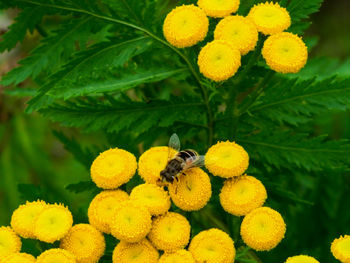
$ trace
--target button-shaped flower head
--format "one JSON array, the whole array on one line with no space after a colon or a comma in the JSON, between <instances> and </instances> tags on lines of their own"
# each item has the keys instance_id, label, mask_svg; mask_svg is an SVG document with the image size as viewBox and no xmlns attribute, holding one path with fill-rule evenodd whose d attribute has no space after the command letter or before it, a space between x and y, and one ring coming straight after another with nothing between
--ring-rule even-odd
<instances>
[{"instance_id":1,"label":"button-shaped flower head","mask_svg":"<svg viewBox=\"0 0 350 263\"><path fill-rule=\"evenodd\" d=\"M97 263L104 253L105 249L105 241L104 237L101 232L92 226L88 224L78 224L73 226L65 237L61 240L60 247L66 250L75 255L77 263Z\"/></svg>"},{"instance_id":2,"label":"button-shaped flower head","mask_svg":"<svg viewBox=\"0 0 350 263\"><path fill-rule=\"evenodd\" d=\"M22 245L21 240L13 230L9 227L0 227L0 258L2 258L10 254L20 252Z\"/></svg>"},{"instance_id":3,"label":"button-shaped flower head","mask_svg":"<svg viewBox=\"0 0 350 263\"><path fill-rule=\"evenodd\" d=\"M236 216L242 216L247 214L253 210L263 205L267 197L267 193L265 188L263 184L257 179L251 176L241 176L243 177L234 178L226 180L221 190L220 197L220 202L225 211L232 214Z\"/></svg>"},{"instance_id":4,"label":"button-shaped flower head","mask_svg":"<svg viewBox=\"0 0 350 263\"><path fill-rule=\"evenodd\" d=\"M197 3L199 7L203 9L208 16L215 17L224 17L229 15L237 11L239 7L240 1L241 0L198 0L198 2Z\"/></svg>"},{"instance_id":5,"label":"button-shaped flower head","mask_svg":"<svg viewBox=\"0 0 350 263\"><path fill-rule=\"evenodd\" d=\"M231 77L236 73L238 69L241 65L241 55L238 49L233 46L229 41L221 40L214 40L203 47L200 52L198 56L198 64L200 72L206 77L217 82L226 80Z\"/></svg>"},{"instance_id":6,"label":"button-shaped flower head","mask_svg":"<svg viewBox=\"0 0 350 263\"><path fill-rule=\"evenodd\" d=\"M172 158L177 152L173 149L166 146L161 146L159 147L153 147L146 151L140 156L138 164L138 172L139 174L145 182L155 184L160 177L160 172L166 167L169 157Z\"/></svg>"},{"instance_id":7,"label":"button-shaped flower head","mask_svg":"<svg viewBox=\"0 0 350 263\"><path fill-rule=\"evenodd\" d=\"M191 226L185 217L180 214L172 212L170 212L165 215L157 217L153 220L151 232L149 233L148 237L152 243L157 249L162 250L168 252L173 252L179 249L183 248L188 244L190 237L190 230Z\"/></svg>"},{"instance_id":8,"label":"button-shaped flower head","mask_svg":"<svg viewBox=\"0 0 350 263\"><path fill-rule=\"evenodd\" d=\"M203 10L193 5L182 5L172 10L167 16L164 22L163 27L163 32L165 37L169 43L176 47L181 48L193 46L204 39L208 31L209 21L206 15Z\"/></svg>"},{"instance_id":9,"label":"button-shaped flower head","mask_svg":"<svg viewBox=\"0 0 350 263\"><path fill-rule=\"evenodd\" d=\"M253 6L248 15L248 16L255 24L259 32L261 32L266 35L271 35L282 32L287 29L288 29L291 24L291 19L289 14L287 10L279 5L278 3L268 2L264 2L266 3L261 3Z\"/></svg>"},{"instance_id":10,"label":"button-shaped flower head","mask_svg":"<svg viewBox=\"0 0 350 263\"><path fill-rule=\"evenodd\" d=\"M236 253L233 240L231 239L229 235L221 230L214 228L201 232L194 237L190 243L189 250L192 254L196 262L217 263L224 263L233 262L235 257Z\"/></svg>"},{"instance_id":11,"label":"button-shaped flower head","mask_svg":"<svg viewBox=\"0 0 350 263\"><path fill-rule=\"evenodd\" d=\"M282 217L278 212L270 208L266 207L261 207L254 210L244 217L241 226L241 230L240 230L243 241L250 247L258 251L267 251L272 249L278 245L284 237L286 229L286 226Z\"/></svg>"},{"instance_id":12,"label":"button-shaped flower head","mask_svg":"<svg viewBox=\"0 0 350 263\"><path fill-rule=\"evenodd\" d=\"M135 173L137 166L136 157L132 154L122 149L115 148L102 152L93 162L91 166L91 177L95 184L99 187L105 189L114 189L129 181Z\"/></svg>"},{"instance_id":13,"label":"button-shaped flower head","mask_svg":"<svg viewBox=\"0 0 350 263\"><path fill-rule=\"evenodd\" d=\"M301 38L291 33L287 32L283 32L269 37L265 42L262 50L262 54L268 66L272 69L277 72L284 73L296 73L300 71L300 69L304 67L307 61L308 55L307 47Z\"/></svg>"},{"instance_id":14,"label":"button-shaped flower head","mask_svg":"<svg viewBox=\"0 0 350 263\"><path fill-rule=\"evenodd\" d=\"M205 156L205 166L213 175L218 176L225 178L229 178L242 175L248 167L249 163L249 158L248 154L243 147L233 142L225 141L227 142L220 142L210 147Z\"/></svg>"},{"instance_id":15,"label":"button-shaped flower head","mask_svg":"<svg viewBox=\"0 0 350 263\"><path fill-rule=\"evenodd\" d=\"M114 215L110 224L111 230L112 235L118 239L128 242L138 242L145 238L150 231L152 222L151 218L151 214L149 213L148 209L138 204L131 201L125 201L116 208Z\"/></svg>"},{"instance_id":16,"label":"button-shaped flower head","mask_svg":"<svg viewBox=\"0 0 350 263\"><path fill-rule=\"evenodd\" d=\"M54 248L45 251L38 256L36 263L53 263L57 262L62 263L76 263L76 259L74 255L70 252L66 250L58 248Z\"/></svg>"},{"instance_id":17,"label":"button-shaped flower head","mask_svg":"<svg viewBox=\"0 0 350 263\"><path fill-rule=\"evenodd\" d=\"M312 257L305 255L300 255L296 256L290 257L284 262L287 263L319 263L319 261Z\"/></svg>"},{"instance_id":18,"label":"button-shaped flower head","mask_svg":"<svg viewBox=\"0 0 350 263\"><path fill-rule=\"evenodd\" d=\"M73 222L73 218L71 213L68 208L63 205L53 204L55 205L48 205L37 217L35 221L34 229L34 233L36 237L40 240L45 242L52 243L59 240L65 236L72 226Z\"/></svg>"},{"instance_id":19,"label":"button-shaped flower head","mask_svg":"<svg viewBox=\"0 0 350 263\"><path fill-rule=\"evenodd\" d=\"M111 221L118 204L129 199L129 197L127 193L121 190L117 189L118 190L107 190L103 191L95 196L91 202L89 207L88 212L89 223L95 227L100 231L105 233L110 234L110 225L109 225Z\"/></svg>"},{"instance_id":20,"label":"button-shaped flower head","mask_svg":"<svg viewBox=\"0 0 350 263\"><path fill-rule=\"evenodd\" d=\"M350 235L343 235L345 236L341 236L333 241L331 245L331 251L334 257L340 261L346 263L350 262Z\"/></svg>"},{"instance_id":21,"label":"button-shaped flower head","mask_svg":"<svg viewBox=\"0 0 350 263\"><path fill-rule=\"evenodd\" d=\"M210 198L212 193L210 179L208 175L201 169L197 167L184 171L185 175L179 175L179 181L174 181L169 187L170 195L175 205L181 209L185 211L195 211L200 209L204 207L208 202Z\"/></svg>"},{"instance_id":22,"label":"button-shaped flower head","mask_svg":"<svg viewBox=\"0 0 350 263\"><path fill-rule=\"evenodd\" d=\"M128 243L124 241L119 242L115 248L113 252L113 263L158 263L159 253L146 238L137 243Z\"/></svg>"},{"instance_id":23,"label":"button-shaped flower head","mask_svg":"<svg viewBox=\"0 0 350 263\"><path fill-rule=\"evenodd\" d=\"M34 233L34 224L37 217L47 206L47 204L43 201L38 200L38 201L31 202L27 202L25 203L27 204L21 205L13 212L11 219L11 226L15 232L19 235L24 238L32 238L32 239L36 238L35 234Z\"/></svg>"},{"instance_id":24,"label":"button-shaped flower head","mask_svg":"<svg viewBox=\"0 0 350 263\"><path fill-rule=\"evenodd\" d=\"M153 184L149 184L141 184L133 188L132 192L130 194L130 200L138 204L147 208L151 215L160 215L166 213L169 209L171 204L170 202L170 198L167 192L162 188Z\"/></svg>"},{"instance_id":25,"label":"button-shaped flower head","mask_svg":"<svg viewBox=\"0 0 350 263\"><path fill-rule=\"evenodd\" d=\"M258 40L258 32L254 23L249 18L237 15L235 16L228 16L221 20L217 25L214 32L214 38L217 40L225 40L232 44L236 48L240 51L242 55L246 55L249 51L254 50Z\"/></svg>"},{"instance_id":26,"label":"button-shaped flower head","mask_svg":"<svg viewBox=\"0 0 350 263\"><path fill-rule=\"evenodd\" d=\"M188 251L184 249L180 249L173 253L164 253L160 258L158 263L185 263L183 262L190 263L196 263L191 253Z\"/></svg>"}]
</instances>

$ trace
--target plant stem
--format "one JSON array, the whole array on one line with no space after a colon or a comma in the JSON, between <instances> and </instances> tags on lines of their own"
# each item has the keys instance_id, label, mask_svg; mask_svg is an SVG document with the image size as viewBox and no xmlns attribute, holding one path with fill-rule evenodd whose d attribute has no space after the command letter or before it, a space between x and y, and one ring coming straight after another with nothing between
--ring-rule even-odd
<instances>
[{"instance_id":1,"label":"plant stem","mask_svg":"<svg viewBox=\"0 0 350 263\"><path fill-rule=\"evenodd\" d=\"M57 5L53 4L39 3L34 1L28 0L19 0L19 2L29 3L30 4L49 7L79 13L85 14L101 19L108 21L126 26L142 32L169 48L179 55L184 61L198 84L202 95L203 100L207 110L206 114L207 116L208 135L207 142L209 147L213 141L213 115L212 110L209 103L209 99L208 92L207 88L203 86L200 80L200 76L199 75L187 57L179 50L175 47L170 44L166 41L158 37L154 34L148 30L144 28L128 22L110 17L101 15L82 9Z\"/></svg>"}]
</instances>

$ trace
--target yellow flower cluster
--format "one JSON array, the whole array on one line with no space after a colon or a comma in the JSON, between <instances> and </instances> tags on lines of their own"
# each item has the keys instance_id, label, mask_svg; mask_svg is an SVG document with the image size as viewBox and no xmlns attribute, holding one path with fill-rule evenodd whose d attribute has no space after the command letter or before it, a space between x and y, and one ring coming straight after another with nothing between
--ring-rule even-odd
<instances>
[{"instance_id":1,"label":"yellow flower cluster","mask_svg":"<svg viewBox=\"0 0 350 263\"><path fill-rule=\"evenodd\" d=\"M73 218L71 213L68 208L61 204L49 204L40 200L20 205L13 213L11 219L11 227L0 227L0 263L51 263L55 262L68 263L97 263L104 253L105 247L105 242L104 237L101 232L91 225L83 224L73 225ZM37 258L26 253L20 252L22 243L20 237L25 238L36 239L48 243L53 243L60 240L60 248L52 248L42 252Z\"/></svg>"},{"instance_id":2,"label":"yellow flower cluster","mask_svg":"<svg viewBox=\"0 0 350 263\"><path fill-rule=\"evenodd\" d=\"M282 73L297 73L306 63L308 55L306 46L301 38L291 33L283 32L289 28L291 24L291 18L286 8L282 7L277 3L271 2L260 3L253 6L246 17L238 15L231 15L239 9L240 0L197 0L198 7L193 5L184 5L177 7L170 12L165 19L163 26L163 32L166 39L171 45L181 48L193 46L205 39L208 32L208 20L207 16L218 18L223 18L218 23L214 31L214 41L206 43L199 53L198 58L198 64L200 72L206 77L217 82L226 80L235 75L241 65L241 56L255 49L258 41L258 32L271 36L265 41L262 54L267 64L272 70Z\"/></svg>"}]
</instances>

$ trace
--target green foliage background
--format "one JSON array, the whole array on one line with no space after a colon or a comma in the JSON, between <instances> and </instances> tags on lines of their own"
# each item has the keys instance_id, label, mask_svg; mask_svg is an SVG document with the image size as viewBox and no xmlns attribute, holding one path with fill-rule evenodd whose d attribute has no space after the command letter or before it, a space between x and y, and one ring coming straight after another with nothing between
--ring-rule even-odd
<instances>
[{"instance_id":1,"label":"green foliage background","mask_svg":"<svg viewBox=\"0 0 350 263\"><path fill-rule=\"evenodd\" d=\"M258 49L242 58L242 67L236 76L227 82L218 84L208 81L199 74L196 65L196 57L203 43L196 47L179 50L168 45L162 36L161 25L166 14L175 3L152 0L143 1L77 0L0 0L0 9L20 8L15 22L2 37L0 52L13 49L17 43L24 41L17 56L24 57L19 66L2 77L0 99L0 210L0 225L7 225L12 211L25 200L43 199L50 202L63 202L69 206L75 217L75 222L87 222L86 209L97 189L89 181L89 165L100 151L116 146L131 151L137 156L152 145L165 145L171 133L177 132L185 148L195 148L201 153L218 140L234 140L246 148L252 159L248 173L263 181L269 195L267 205L281 212L287 224L287 236L278 247L270 252L257 253L237 259L238 262L283 262L289 256L303 253L316 257L322 262L335 262L329 251L330 243L337 236L350 233L349 192L350 144L345 140L350 138L349 110L350 106L350 62L348 58L350 43L345 9L350 5L345 1L325 1L320 13L316 14L323 0L283 0L279 2L290 11L293 21L290 31L300 34L307 30L305 40L310 50L310 60L301 73L288 75L273 74L265 65ZM217 196L223 181L213 178L213 198L203 213L193 213L194 231L215 226L230 232L235 238L236 246L242 245L237 236L238 219L229 217L221 221L222 208L217 205ZM257 0L241 0L240 14L245 14ZM24 248L35 253L41 252L29 241ZM136 177L124 187L128 190L141 179ZM22 113L29 96L28 107ZM310 21L316 21L309 30ZM180 3L194 3L187 0ZM205 42L212 40L209 35ZM109 262L107 257L101 262Z\"/></svg>"}]
</instances>

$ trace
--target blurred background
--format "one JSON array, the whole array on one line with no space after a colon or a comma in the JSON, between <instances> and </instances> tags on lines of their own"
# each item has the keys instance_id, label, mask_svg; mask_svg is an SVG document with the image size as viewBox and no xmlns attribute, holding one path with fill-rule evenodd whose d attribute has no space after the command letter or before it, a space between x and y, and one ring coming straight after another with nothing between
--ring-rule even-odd
<instances>
[{"instance_id":1,"label":"blurred background","mask_svg":"<svg viewBox=\"0 0 350 263\"><path fill-rule=\"evenodd\" d=\"M63 128L46 120L37 113L28 115L24 113L27 98L23 94L19 97L0 86L0 225L8 225L12 211L20 204L34 196L42 194L54 196L53 200L71 204L72 213L78 208L78 203L88 203L91 199L93 193L85 192L77 195L64 189L66 185L89 179L89 171L66 151L63 146L54 135L52 131L62 131L70 136L74 136L87 146L93 145L96 139L97 134L80 134L77 130ZM313 256L318 256L327 262L333 262L329 255L329 242L341 234L350 234L350 228L342 231L334 225L350 225L348 207L342 207L340 200L342 196L331 191L336 191L338 186L343 187L345 192L349 193L349 176L341 175L335 178L329 178L324 174L308 175L305 181L306 189L311 190L307 196L313 203L312 208L308 205L300 205L295 208L295 213L308 210L300 218L300 222L294 222L295 225L303 226L303 219L313 216L312 211L330 206L324 217L325 223L320 225L319 218L313 218L315 224L304 225L305 230L299 229L299 235L306 234L300 243L309 244L310 248L305 247L305 254L310 250L314 251ZM330 65L338 66L344 62L344 68L350 76L350 36L349 32L350 24L349 14L350 8L350 0L326 0L319 13L312 15L312 24L307 32L306 37L313 40L317 39L318 43L310 52L310 57L329 57L326 70L330 70ZM320 116L314 120L314 134L328 134L332 138L350 138L350 112L340 112ZM27 55L28 50L36 46L41 36L35 30L32 34L28 33L23 43L10 53L0 54L0 76L14 67L19 59ZM4 12L0 11L0 35L4 33L16 15L16 9ZM294 240L295 245L285 242L270 254L262 253L261 258L267 262L280 262L270 260L289 244L293 247L298 247L298 240ZM320 194L326 197L321 200L314 199L319 193L317 180L323 180L324 183L335 187ZM26 88L32 87L33 83L27 82L20 84ZM321 246L315 235L328 243ZM52 24L60 22L52 19L47 24ZM27 95L31 95L30 88ZM336 176L333 171L332 177Z\"/></svg>"}]
</instances>

